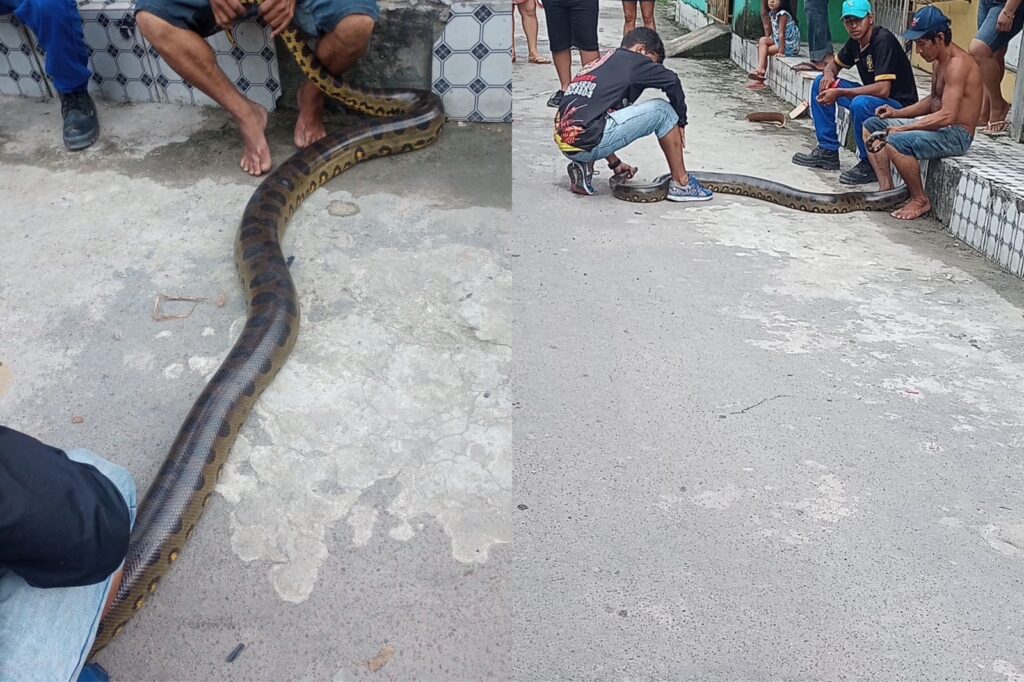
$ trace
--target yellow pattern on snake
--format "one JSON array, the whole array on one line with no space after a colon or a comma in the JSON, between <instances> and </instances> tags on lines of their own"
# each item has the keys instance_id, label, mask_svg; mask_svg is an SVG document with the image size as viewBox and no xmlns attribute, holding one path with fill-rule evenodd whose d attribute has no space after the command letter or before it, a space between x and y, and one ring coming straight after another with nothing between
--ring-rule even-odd
<instances>
[{"instance_id":1,"label":"yellow pattern on snake","mask_svg":"<svg viewBox=\"0 0 1024 682\"><path fill-rule=\"evenodd\" d=\"M437 138L446 118L439 98L429 91L356 87L340 83L325 70L292 26L281 36L306 76L328 96L336 99L349 108L380 119L343 129L295 153L262 181L245 208L235 242L235 263L247 301L247 321L237 341L186 417L161 468L139 506L120 585L110 612L101 622L89 658L105 648L157 589L159 581L181 554L215 488L234 441L259 395L284 363L295 342L299 329L299 300L280 246L287 223L304 199L325 183L363 160L424 148ZM242 0L245 5L259 4L259 0Z\"/></svg>"}]
</instances>

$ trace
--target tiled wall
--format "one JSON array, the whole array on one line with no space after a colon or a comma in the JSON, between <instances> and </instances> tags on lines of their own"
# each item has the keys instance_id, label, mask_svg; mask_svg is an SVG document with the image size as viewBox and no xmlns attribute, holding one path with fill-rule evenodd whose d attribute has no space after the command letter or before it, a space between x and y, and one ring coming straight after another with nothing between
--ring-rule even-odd
<instances>
[{"instance_id":1,"label":"tiled wall","mask_svg":"<svg viewBox=\"0 0 1024 682\"><path fill-rule=\"evenodd\" d=\"M682 0L676 0L674 11L674 22L691 30L695 30L711 24L713 20L709 18L706 13L688 4Z\"/></svg>"},{"instance_id":2,"label":"tiled wall","mask_svg":"<svg viewBox=\"0 0 1024 682\"><path fill-rule=\"evenodd\" d=\"M451 5L452 15L443 33L434 46L432 74L434 91L441 96L449 118L473 121L512 122L512 66L511 62L512 28L512 2L462 2Z\"/></svg>"},{"instance_id":3,"label":"tiled wall","mask_svg":"<svg viewBox=\"0 0 1024 682\"><path fill-rule=\"evenodd\" d=\"M431 81L434 91L442 97L449 119L470 121L511 122L511 54L512 12L511 0L494 0L487 2L454 2L450 20L434 45ZM133 0L79 0L86 41L91 50L90 63L93 75L89 90L98 98L127 102L171 102L215 106L214 102L179 76L140 33L133 19ZM244 95L273 111L281 91L278 58L271 32L260 20L249 20L239 25L234 34L240 47L234 49L222 32L206 40L216 52L218 63ZM56 93L45 74L43 54L28 31L9 16L0 17L0 95L52 96Z\"/></svg>"}]
</instances>

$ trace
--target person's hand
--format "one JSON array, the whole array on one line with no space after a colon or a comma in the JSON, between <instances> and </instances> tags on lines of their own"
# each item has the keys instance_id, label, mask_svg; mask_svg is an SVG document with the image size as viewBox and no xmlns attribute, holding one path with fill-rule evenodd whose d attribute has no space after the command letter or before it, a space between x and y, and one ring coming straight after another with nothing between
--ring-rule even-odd
<instances>
[{"instance_id":1,"label":"person's hand","mask_svg":"<svg viewBox=\"0 0 1024 682\"><path fill-rule=\"evenodd\" d=\"M822 78L820 85L820 91L825 91L831 88L836 79L831 77L827 71L823 73Z\"/></svg>"},{"instance_id":2,"label":"person's hand","mask_svg":"<svg viewBox=\"0 0 1024 682\"><path fill-rule=\"evenodd\" d=\"M999 14L997 20L997 29L1001 32L1009 32L1012 28L1014 14L1009 12L1004 8Z\"/></svg>"},{"instance_id":3,"label":"person's hand","mask_svg":"<svg viewBox=\"0 0 1024 682\"><path fill-rule=\"evenodd\" d=\"M276 36L282 33L289 25L294 15L296 0L262 0L260 7L260 11L265 21L272 27L272 35Z\"/></svg>"},{"instance_id":4,"label":"person's hand","mask_svg":"<svg viewBox=\"0 0 1024 682\"><path fill-rule=\"evenodd\" d=\"M833 105L841 95L838 88L831 88L827 90L821 90L817 98L818 102L826 106Z\"/></svg>"},{"instance_id":5,"label":"person's hand","mask_svg":"<svg viewBox=\"0 0 1024 682\"><path fill-rule=\"evenodd\" d=\"M237 0L210 0L210 5L214 14L215 20L218 26L225 30L230 30L238 19L246 13L245 7Z\"/></svg>"},{"instance_id":6,"label":"person's hand","mask_svg":"<svg viewBox=\"0 0 1024 682\"><path fill-rule=\"evenodd\" d=\"M638 169L624 162L620 162L620 164L615 168L614 173L616 177L627 180L632 179L636 174Z\"/></svg>"},{"instance_id":7,"label":"person's hand","mask_svg":"<svg viewBox=\"0 0 1024 682\"><path fill-rule=\"evenodd\" d=\"M894 118L896 113L892 106L886 105L880 105L875 111L875 115L882 119Z\"/></svg>"}]
</instances>

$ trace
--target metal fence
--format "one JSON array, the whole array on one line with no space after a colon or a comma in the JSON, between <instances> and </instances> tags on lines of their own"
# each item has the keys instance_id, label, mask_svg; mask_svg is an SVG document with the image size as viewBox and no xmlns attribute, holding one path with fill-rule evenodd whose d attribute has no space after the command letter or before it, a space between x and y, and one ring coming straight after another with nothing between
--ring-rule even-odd
<instances>
[{"instance_id":1,"label":"metal fence","mask_svg":"<svg viewBox=\"0 0 1024 682\"><path fill-rule=\"evenodd\" d=\"M873 4L876 25L885 27L895 35L902 45L905 45L901 35L909 25L913 12L911 0L875 0Z\"/></svg>"}]
</instances>

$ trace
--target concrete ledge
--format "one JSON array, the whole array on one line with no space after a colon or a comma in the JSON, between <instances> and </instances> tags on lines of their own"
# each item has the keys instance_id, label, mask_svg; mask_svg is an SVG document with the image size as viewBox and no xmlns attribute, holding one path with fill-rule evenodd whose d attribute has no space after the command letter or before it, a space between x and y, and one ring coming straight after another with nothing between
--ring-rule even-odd
<instances>
[{"instance_id":1,"label":"concrete ledge","mask_svg":"<svg viewBox=\"0 0 1024 682\"><path fill-rule=\"evenodd\" d=\"M922 163L922 172L925 177L925 187L933 206L932 213L954 236L1015 276L1024 278L1024 145L1011 142L1009 138L991 139L978 134L967 156ZM794 106L808 99L816 73L797 72L792 67L806 58L798 57L780 60L770 69L767 84L775 94ZM756 43L732 35L731 60L746 71L755 69L757 58ZM839 108L839 135L848 148L853 148L848 112ZM919 73L919 90L924 97L930 90L930 75ZM855 70L847 70L840 73L843 78L860 81Z\"/></svg>"}]
</instances>

